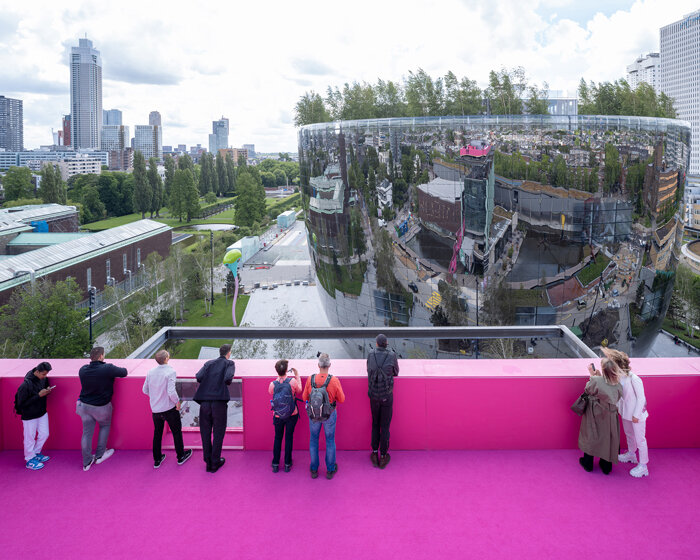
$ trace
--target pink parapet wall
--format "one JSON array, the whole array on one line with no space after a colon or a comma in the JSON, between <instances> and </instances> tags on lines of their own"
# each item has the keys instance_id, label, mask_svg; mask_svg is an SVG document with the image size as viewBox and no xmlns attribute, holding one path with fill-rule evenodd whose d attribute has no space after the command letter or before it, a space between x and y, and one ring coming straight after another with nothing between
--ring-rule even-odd
<instances>
[{"instance_id":1,"label":"pink parapet wall","mask_svg":"<svg viewBox=\"0 0 700 560\"><path fill-rule=\"evenodd\" d=\"M391 447L396 450L485 449L564 449L577 447L579 418L568 408L585 386L587 360L400 360L401 374L396 380L394 395L394 413L391 429ZM647 436L651 448L700 447L700 423L696 418L700 396L700 358L674 358L670 359L632 359L632 369L644 379L650 414ZM128 368L129 376L115 382L113 419L109 445L119 449L151 449L152 421L147 397L141 391L146 372L155 365L155 360L112 360L114 364ZM236 377L243 380L243 433L227 433L225 445L253 450L271 450L273 434L267 384L275 377L273 360L236 360ZM336 441L339 449L360 450L369 448L371 423L364 360L335 360L330 371L341 379L347 401L339 405ZM79 449L82 426L74 408L81 388L77 373L86 360L50 360L53 370L50 376L57 387L49 398L50 436L46 449ZM21 449L22 424L10 405L23 376L40 360L0 360L0 449ZM205 361L199 360L171 360L179 377L192 378ZM295 449L308 449L308 420L303 412L295 433ZM304 380L317 370L315 360L292 360L289 366L298 368ZM196 434L190 434L188 441L197 442Z\"/></svg>"}]
</instances>

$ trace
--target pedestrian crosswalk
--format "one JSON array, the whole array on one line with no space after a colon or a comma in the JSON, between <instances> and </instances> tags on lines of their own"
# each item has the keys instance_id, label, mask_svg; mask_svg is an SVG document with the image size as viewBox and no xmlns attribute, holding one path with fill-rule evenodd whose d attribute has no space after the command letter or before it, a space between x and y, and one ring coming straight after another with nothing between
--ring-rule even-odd
<instances>
[{"instance_id":1,"label":"pedestrian crosswalk","mask_svg":"<svg viewBox=\"0 0 700 560\"><path fill-rule=\"evenodd\" d=\"M430 297L426 302L426 306L433 311L434 311L437 306L441 304L442 300L442 297L439 292L433 291Z\"/></svg>"}]
</instances>

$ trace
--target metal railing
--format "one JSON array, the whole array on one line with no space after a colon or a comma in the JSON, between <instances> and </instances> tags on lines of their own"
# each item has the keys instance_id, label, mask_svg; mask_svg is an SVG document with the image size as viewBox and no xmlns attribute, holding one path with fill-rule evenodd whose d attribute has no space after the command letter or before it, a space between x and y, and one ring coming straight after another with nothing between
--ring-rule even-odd
<instances>
[{"instance_id":1,"label":"metal railing","mask_svg":"<svg viewBox=\"0 0 700 560\"><path fill-rule=\"evenodd\" d=\"M563 341L566 345L578 358L597 358L596 354L566 326L559 325L549 326L487 326L471 327L467 326L447 327L340 327L336 328L298 327L292 329L276 327L164 327L128 356L129 359L149 358L169 340L188 339L297 339L301 340L356 339L373 339L381 333L392 339L465 339L478 340L501 339L557 339Z\"/></svg>"}]
</instances>

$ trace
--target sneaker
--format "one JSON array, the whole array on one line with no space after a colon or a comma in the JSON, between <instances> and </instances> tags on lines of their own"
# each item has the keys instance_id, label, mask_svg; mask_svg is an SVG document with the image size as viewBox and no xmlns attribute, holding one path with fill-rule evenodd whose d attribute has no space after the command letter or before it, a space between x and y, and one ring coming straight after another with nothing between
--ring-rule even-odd
<instances>
[{"instance_id":1,"label":"sneaker","mask_svg":"<svg viewBox=\"0 0 700 560\"><path fill-rule=\"evenodd\" d=\"M91 467L95 462L95 457L94 454L91 458L90 463L87 463L89 464L83 466L83 471L89 471Z\"/></svg>"},{"instance_id":2,"label":"sneaker","mask_svg":"<svg viewBox=\"0 0 700 560\"><path fill-rule=\"evenodd\" d=\"M42 463L45 463L50 460L50 457L46 455L40 454L42 453L37 453L34 458L35 459Z\"/></svg>"},{"instance_id":3,"label":"sneaker","mask_svg":"<svg viewBox=\"0 0 700 560\"><path fill-rule=\"evenodd\" d=\"M100 464L108 459L113 455L115 450L113 449L106 449L104 453L101 457L95 459L95 464Z\"/></svg>"},{"instance_id":4,"label":"sneaker","mask_svg":"<svg viewBox=\"0 0 700 560\"><path fill-rule=\"evenodd\" d=\"M622 463L630 463L637 464L638 462L636 455L636 453L634 452L627 451L626 453L618 455L618 461Z\"/></svg>"},{"instance_id":5,"label":"sneaker","mask_svg":"<svg viewBox=\"0 0 700 560\"><path fill-rule=\"evenodd\" d=\"M336 462L335 469L332 471L327 472L326 477L329 481L330 480L334 477L338 470L338 465Z\"/></svg>"},{"instance_id":6,"label":"sneaker","mask_svg":"<svg viewBox=\"0 0 700 560\"><path fill-rule=\"evenodd\" d=\"M165 454L162 454L160 458L158 460L154 461L154 468L157 469L160 467L164 460L165 460L166 456Z\"/></svg>"},{"instance_id":7,"label":"sneaker","mask_svg":"<svg viewBox=\"0 0 700 560\"><path fill-rule=\"evenodd\" d=\"M372 463L374 467L379 467L379 460L378 451L372 451L370 455L370 458Z\"/></svg>"},{"instance_id":8,"label":"sneaker","mask_svg":"<svg viewBox=\"0 0 700 560\"><path fill-rule=\"evenodd\" d=\"M279 470L279 465L274 465L273 463L272 467L272 471L273 473L277 473Z\"/></svg>"},{"instance_id":9,"label":"sneaker","mask_svg":"<svg viewBox=\"0 0 700 560\"><path fill-rule=\"evenodd\" d=\"M185 450L183 457L178 459L177 462L178 465L182 465L190 459L193 453L194 452L191 449Z\"/></svg>"},{"instance_id":10,"label":"sneaker","mask_svg":"<svg viewBox=\"0 0 700 560\"><path fill-rule=\"evenodd\" d=\"M43 468L44 468L44 463L38 460L37 457L35 457L26 462L26 468L32 470L39 470Z\"/></svg>"},{"instance_id":11,"label":"sneaker","mask_svg":"<svg viewBox=\"0 0 700 560\"><path fill-rule=\"evenodd\" d=\"M630 475L637 478L640 478L645 476L649 476L649 472L646 464L640 464L639 465L635 467L630 471Z\"/></svg>"},{"instance_id":12,"label":"sneaker","mask_svg":"<svg viewBox=\"0 0 700 560\"><path fill-rule=\"evenodd\" d=\"M292 465L293 464L285 464L284 468L284 472L287 473L291 471Z\"/></svg>"},{"instance_id":13,"label":"sneaker","mask_svg":"<svg viewBox=\"0 0 700 560\"><path fill-rule=\"evenodd\" d=\"M311 470L310 473L311 478L314 479L318 478L318 470Z\"/></svg>"},{"instance_id":14,"label":"sneaker","mask_svg":"<svg viewBox=\"0 0 700 560\"><path fill-rule=\"evenodd\" d=\"M379 463L379 467L380 469L384 469L390 461L391 457L389 453L385 453L387 454L381 456Z\"/></svg>"}]
</instances>

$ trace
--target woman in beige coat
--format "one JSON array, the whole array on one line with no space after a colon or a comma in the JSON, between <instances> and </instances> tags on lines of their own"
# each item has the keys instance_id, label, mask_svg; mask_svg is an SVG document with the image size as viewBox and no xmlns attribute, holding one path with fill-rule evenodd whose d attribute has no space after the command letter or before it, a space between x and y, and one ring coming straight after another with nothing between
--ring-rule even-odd
<instances>
[{"instance_id":1,"label":"woman in beige coat","mask_svg":"<svg viewBox=\"0 0 700 560\"><path fill-rule=\"evenodd\" d=\"M605 357L601 361L602 376L591 364L589 370L591 376L585 388L585 392L588 396L588 405L581 419L581 423L578 442L579 448L584 454L579 461L582 467L590 473L593 469L593 459L598 456L601 469L605 475L611 473L612 465L618 462L620 431L617 404L622 396L622 388L619 381L620 377L620 371L613 361Z\"/></svg>"}]
</instances>

